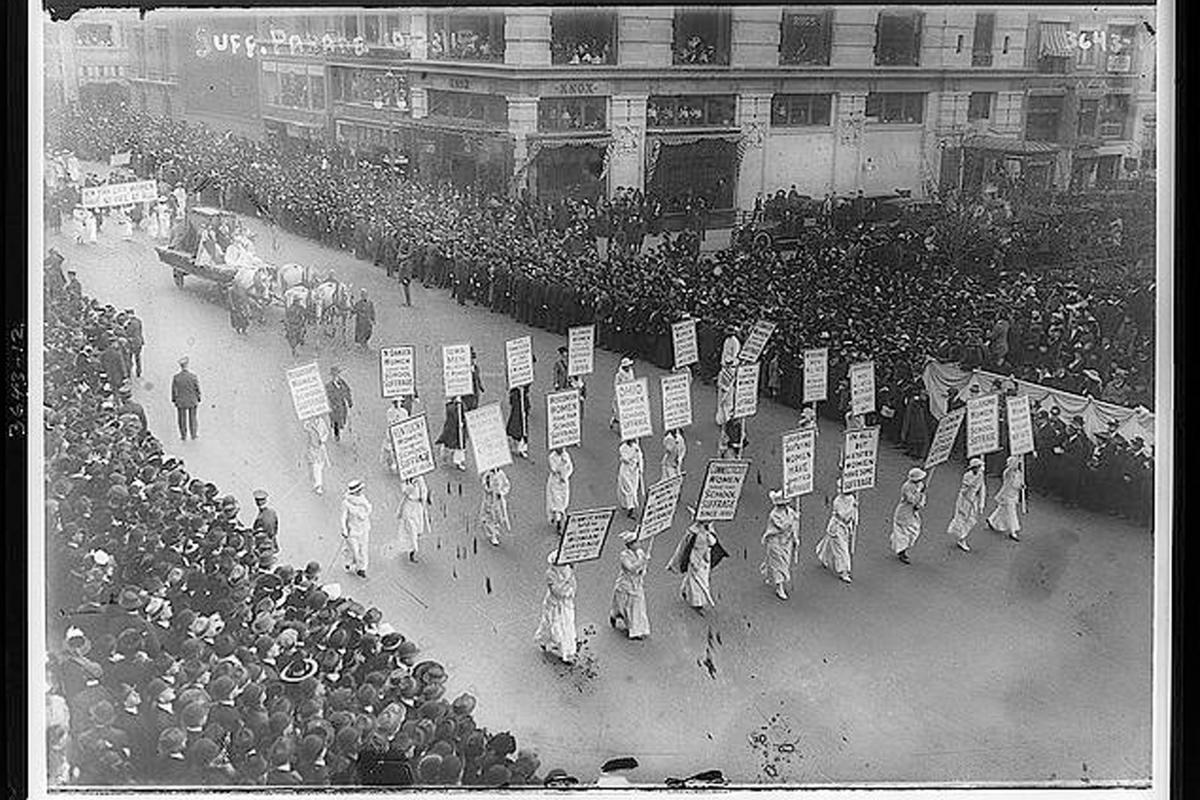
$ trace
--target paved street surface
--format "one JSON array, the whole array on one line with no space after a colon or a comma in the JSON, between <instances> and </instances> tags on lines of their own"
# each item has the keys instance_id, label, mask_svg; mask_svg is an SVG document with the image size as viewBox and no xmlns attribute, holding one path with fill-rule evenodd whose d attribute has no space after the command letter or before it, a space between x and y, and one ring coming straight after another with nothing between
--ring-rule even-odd
<instances>
[{"instance_id":1,"label":"paved street surface","mask_svg":"<svg viewBox=\"0 0 1200 800\"><path fill-rule=\"evenodd\" d=\"M272 235L252 220L260 254L271 261L312 264L370 292L379 314L372 345L417 344L419 387L435 438L443 422L439 345L469 340L479 352L488 403L506 399L503 340L531 333L537 356L531 461L510 466L513 533L494 549L477 533L478 478L443 467L429 477L434 531L413 566L392 551L399 483L379 463L386 405L379 397L377 353L311 338L297 360L287 350L278 307L244 339L231 330L226 309L208 299L209 285L192 278L179 290L142 233L125 243L108 224L97 246L74 245L69 235L50 235L87 292L107 303L136 309L146 327L145 373L134 391L169 454L183 456L190 471L239 496L244 522L252 520L252 489L266 488L279 512L282 558L293 563L321 562L327 574L446 666L450 697L469 690L481 699L476 719L493 730L509 728L550 766L591 781L606 758L634 754L642 764L632 777L653 782L716 767L736 782L1007 782L1148 780L1150 767L1152 541L1147 531L1030 495L1024 542L1014 543L979 526L967 555L945 534L961 472L949 464L932 475L924 532L907 567L891 556L886 533L909 459L885 444L876 490L864 492L852 586L823 570L811 552L826 523L841 431L823 421L818 442L817 492L805 500L801 559L790 601L780 602L758 574L768 489L779 482L779 433L796 425L796 412L765 401L749 425L751 471L736 522L716 527L732 557L712 572L717 608L699 616L678 599L679 578L663 567L683 528L679 525L656 546L646 589L653 635L633 643L606 624L622 525L616 523L601 560L578 566L579 663L571 669L545 656L532 642L542 600L546 557L556 542L543 514L545 478L544 402L559 338L413 284L413 309L403 308L397 286L371 265L287 234ZM333 463L323 498L309 491L302 433L286 387L284 369L318 358L325 380L338 364L356 394L350 429L340 444L329 444ZM617 435L607 429L616 356L598 351L586 406L583 448L574 450L573 508L615 505ZM353 477L364 477L375 508L369 577L364 581L342 571L337 530L340 491ZM715 453L714 387L701 384L693 390L696 424L688 434L686 500L694 502L706 459ZM203 388L199 440L179 443L168 383L185 353ZM662 437L644 440L648 484L658 479ZM656 395L658 369L637 363ZM988 514L999 483L990 479Z\"/></svg>"}]
</instances>

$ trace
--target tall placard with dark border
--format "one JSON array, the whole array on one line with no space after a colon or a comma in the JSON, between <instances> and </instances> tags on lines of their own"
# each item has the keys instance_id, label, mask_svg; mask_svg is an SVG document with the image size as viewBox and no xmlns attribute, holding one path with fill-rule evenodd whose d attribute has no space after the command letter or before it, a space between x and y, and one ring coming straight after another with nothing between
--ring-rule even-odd
<instances>
[{"instance_id":1,"label":"tall placard with dark border","mask_svg":"<svg viewBox=\"0 0 1200 800\"><path fill-rule=\"evenodd\" d=\"M828 400L828 348L805 349L803 356L803 402L807 404Z\"/></svg>"},{"instance_id":2,"label":"tall placard with dark border","mask_svg":"<svg viewBox=\"0 0 1200 800\"><path fill-rule=\"evenodd\" d=\"M845 436L842 476L843 482L843 491L847 492L873 488L876 482L879 433L879 426L861 429L847 430Z\"/></svg>"},{"instance_id":3,"label":"tall placard with dark border","mask_svg":"<svg viewBox=\"0 0 1200 800\"><path fill-rule=\"evenodd\" d=\"M925 468L930 469L947 461L951 453L966 414L966 407L960 407L945 414L939 422L935 431L925 463Z\"/></svg>"},{"instance_id":4,"label":"tall placard with dark border","mask_svg":"<svg viewBox=\"0 0 1200 800\"><path fill-rule=\"evenodd\" d=\"M568 376L572 377L590 374L594 371L594 358L595 324L568 328Z\"/></svg>"},{"instance_id":5,"label":"tall placard with dark border","mask_svg":"<svg viewBox=\"0 0 1200 800\"><path fill-rule=\"evenodd\" d=\"M999 397L996 393L980 397L968 399L966 420L967 432L967 456L972 457L1000 450L999 421Z\"/></svg>"},{"instance_id":6,"label":"tall placard with dark border","mask_svg":"<svg viewBox=\"0 0 1200 800\"><path fill-rule=\"evenodd\" d=\"M648 392L648 379L644 377L616 385L617 394L618 416L622 440L635 439L653 435Z\"/></svg>"},{"instance_id":7,"label":"tall placard with dark border","mask_svg":"<svg viewBox=\"0 0 1200 800\"><path fill-rule=\"evenodd\" d=\"M691 374L685 371L662 376L660 380L663 412L663 426L666 431L683 429L689 427L693 421L692 407L690 390L691 382Z\"/></svg>"},{"instance_id":8,"label":"tall placard with dark border","mask_svg":"<svg viewBox=\"0 0 1200 800\"><path fill-rule=\"evenodd\" d=\"M443 353L443 378L445 397L450 398L471 395L474 389L472 377L471 352L471 344L460 344L456 345L444 345L442 349Z\"/></svg>"},{"instance_id":9,"label":"tall placard with dark border","mask_svg":"<svg viewBox=\"0 0 1200 800\"><path fill-rule=\"evenodd\" d=\"M747 337L746 343L742 347L738 356L741 361L746 363L758 361L766 344L776 327L776 323L760 319L753 327Z\"/></svg>"},{"instance_id":10,"label":"tall placard with dark border","mask_svg":"<svg viewBox=\"0 0 1200 800\"><path fill-rule=\"evenodd\" d=\"M388 432L400 477L405 481L434 471L436 467L428 431L426 414L420 414L397 422L388 427Z\"/></svg>"},{"instance_id":11,"label":"tall placard with dark border","mask_svg":"<svg viewBox=\"0 0 1200 800\"><path fill-rule=\"evenodd\" d=\"M849 374L851 397L851 413L857 416L876 411L876 390L874 361L866 361L850 365Z\"/></svg>"},{"instance_id":12,"label":"tall placard with dark border","mask_svg":"<svg viewBox=\"0 0 1200 800\"><path fill-rule=\"evenodd\" d=\"M737 507L750 463L744 460L712 459L708 462L694 518L696 522L713 521L731 521L736 515Z\"/></svg>"},{"instance_id":13,"label":"tall placard with dark border","mask_svg":"<svg viewBox=\"0 0 1200 800\"><path fill-rule=\"evenodd\" d=\"M673 523L685 476L681 474L665 478L654 484L648 490L639 525L638 536L639 541L651 538L669 529Z\"/></svg>"},{"instance_id":14,"label":"tall placard with dark border","mask_svg":"<svg viewBox=\"0 0 1200 800\"><path fill-rule=\"evenodd\" d=\"M688 318L672 324L672 337L674 356L674 368L678 370L699 362L698 341L696 323L696 319Z\"/></svg>"},{"instance_id":15,"label":"tall placard with dark border","mask_svg":"<svg viewBox=\"0 0 1200 800\"><path fill-rule=\"evenodd\" d=\"M756 361L751 363L739 365L736 369L734 388L734 406L731 417L738 418L745 418L755 415L757 411L757 405L760 367L760 363Z\"/></svg>"},{"instance_id":16,"label":"tall placard with dark border","mask_svg":"<svg viewBox=\"0 0 1200 800\"><path fill-rule=\"evenodd\" d=\"M496 402L466 412L465 417L468 435L473 451L477 472L481 474L490 470L512 464L512 459L501 411L500 404Z\"/></svg>"},{"instance_id":17,"label":"tall placard with dark border","mask_svg":"<svg viewBox=\"0 0 1200 800\"><path fill-rule=\"evenodd\" d=\"M547 394L547 446L549 451L581 444L581 420L579 391L574 389Z\"/></svg>"},{"instance_id":18,"label":"tall placard with dark border","mask_svg":"<svg viewBox=\"0 0 1200 800\"><path fill-rule=\"evenodd\" d=\"M616 508L607 508L581 511L568 511L555 562L559 566L574 564L595 560L600 557L616 512Z\"/></svg>"},{"instance_id":19,"label":"tall placard with dark border","mask_svg":"<svg viewBox=\"0 0 1200 800\"><path fill-rule=\"evenodd\" d=\"M1009 450L1010 455L1023 455L1033 452L1035 448L1030 404L1028 395L1015 395L1006 398L1006 409L1008 424Z\"/></svg>"},{"instance_id":20,"label":"tall placard with dark border","mask_svg":"<svg viewBox=\"0 0 1200 800\"><path fill-rule=\"evenodd\" d=\"M534 381L532 342L530 335L506 341L505 345L508 382L509 389L530 385Z\"/></svg>"},{"instance_id":21,"label":"tall placard with dark border","mask_svg":"<svg viewBox=\"0 0 1200 800\"><path fill-rule=\"evenodd\" d=\"M789 500L814 491L814 473L816 430L811 428L793 430L783 433L781 446L782 460L783 488L784 498Z\"/></svg>"},{"instance_id":22,"label":"tall placard with dark border","mask_svg":"<svg viewBox=\"0 0 1200 800\"><path fill-rule=\"evenodd\" d=\"M318 364L314 363L286 370L286 376L292 400L298 419L302 422L312 417L330 413L330 406L323 381L321 377Z\"/></svg>"},{"instance_id":23,"label":"tall placard with dark border","mask_svg":"<svg viewBox=\"0 0 1200 800\"><path fill-rule=\"evenodd\" d=\"M415 370L416 348L411 345L389 347L381 347L379 351L379 370L382 397L386 399L417 395Z\"/></svg>"}]
</instances>

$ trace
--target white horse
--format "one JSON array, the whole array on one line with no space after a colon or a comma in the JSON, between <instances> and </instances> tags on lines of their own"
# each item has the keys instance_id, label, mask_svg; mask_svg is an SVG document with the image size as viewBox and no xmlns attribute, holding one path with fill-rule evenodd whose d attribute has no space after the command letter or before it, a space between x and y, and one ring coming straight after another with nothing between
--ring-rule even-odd
<instances>
[{"instance_id":1,"label":"white horse","mask_svg":"<svg viewBox=\"0 0 1200 800\"><path fill-rule=\"evenodd\" d=\"M277 294L284 295L290 289L297 286L312 287L318 282L316 274L312 268L293 263L288 263L276 269Z\"/></svg>"},{"instance_id":2,"label":"white horse","mask_svg":"<svg viewBox=\"0 0 1200 800\"><path fill-rule=\"evenodd\" d=\"M233 278L233 288L251 303L251 309L261 325L265 320L265 308L271 301L273 277L273 270L269 266L240 267Z\"/></svg>"},{"instance_id":3,"label":"white horse","mask_svg":"<svg viewBox=\"0 0 1200 800\"><path fill-rule=\"evenodd\" d=\"M350 287L335 279L322 282L313 289L311 305L315 319L323 325L327 337L332 337L340 329L342 343L346 343L346 333L347 323L352 311Z\"/></svg>"}]
</instances>

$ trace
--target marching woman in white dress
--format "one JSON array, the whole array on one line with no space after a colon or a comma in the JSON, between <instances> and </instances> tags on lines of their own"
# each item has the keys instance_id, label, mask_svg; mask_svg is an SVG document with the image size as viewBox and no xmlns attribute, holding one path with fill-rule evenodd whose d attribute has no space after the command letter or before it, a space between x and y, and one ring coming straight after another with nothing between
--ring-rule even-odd
<instances>
[{"instance_id":1,"label":"marching woman in white dress","mask_svg":"<svg viewBox=\"0 0 1200 800\"><path fill-rule=\"evenodd\" d=\"M610 614L610 625L614 628L623 628L630 639L642 639L650 634L643 580L650 561L650 555L637 544L638 534L636 530L623 532L620 537L625 546L619 555L620 569L615 585Z\"/></svg>"},{"instance_id":2,"label":"marching woman in white dress","mask_svg":"<svg viewBox=\"0 0 1200 800\"><path fill-rule=\"evenodd\" d=\"M791 567L794 562L798 562L798 550L800 542L800 513L785 500L783 490L772 490L768 493L773 506L769 514L767 527L761 539L765 549L765 557L759 569L769 585L773 585L777 597L782 600L787 600L786 584L791 581Z\"/></svg>"},{"instance_id":3,"label":"marching woman in white dress","mask_svg":"<svg viewBox=\"0 0 1200 800\"><path fill-rule=\"evenodd\" d=\"M612 414L609 425L610 429L619 424L618 404L617 395L618 391L617 387L621 384L634 381L636 377L633 371L634 361L630 358L623 356L619 363L618 371L614 374L614 391L612 403Z\"/></svg>"},{"instance_id":4,"label":"marching woman in white dress","mask_svg":"<svg viewBox=\"0 0 1200 800\"><path fill-rule=\"evenodd\" d=\"M553 525L556 532L561 534L570 500L570 479L574 471L573 462L566 447L550 451L548 458L549 473L546 485L546 512L549 523Z\"/></svg>"},{"instance_id":5,"label":"marching woman in white dress","mask_svg":"<svg viewBox=\"0 0 1200 800\"><path fill-rule=\"evenodd\" d=\"M726 329L726 337L722 344L721 367L718 377L717 386L717 398L715 420L718 428L723 428L733 412L734 398L734 379L741 349L741 343L737 337L738 329L736 325L728 325Z\"/></svg>"},{"instance_id":6,"label":"marching woman in white dress","mask_svg":"<svg viewBox=\"0 0 1200 800\"><path fill-rule=\"evenodd\" d=\"M890 540L893 551L902 563L911 563L906 552L915 544L921 533L921 521L920 512L926 502L925 485L926 471L914 467L908 472L907 479L901 488L901 496L893 514L893 523Z\"/></svg>"},{"instance_id":7,"label":"marching woman in white dress","mask_svg":"<svg viewBox=\"0 0 1200 800\"><path fill-rule=\"evenodd\" d=\"M832 502L831 516L827 524L826 533L816 546L816 554L821 563L827 568L835 572L841 580L848 583L852 582L851 571L859 517L857 498L852 494L842 491L842 481L839 476L836 483L838 492Z\"/></svg>"},{"instance_id":8,"label":"marching woman in white dress","mask_svg":"<svg viewBox=\"0 0 1200 800\"><path fill-rule=\"evenodd\" d=\"M619 445L619 465L617 483L618 503L630 519L634 518L634 512L639 507L644 481L644 457L637 440L628 440Z\"/></svg>"},{"instance_id":9,"label":"marching woman in white dress","mask_svg":"<svg viewBox=\"0 0 1200 800\"><path fill-rule=\"evenodd\" d=\"M162 240L166 240L170 238L171 226L171 213L165 198L160 198L156 208L156 212L158 219L158 238Z\"/></svg>"},{"instance_id":10,"label":"marching woman in white dress","mask_svg":"<svg viewBox=\"0 0 1200 800\"><path fill-rule=\"evenodd\" d=\"M83 244L88 233L87 217L91 214L81 206L76 206L72 213L76 228L74 240L76 244Z\"/></svg>"},{"instance_id":11,"label":"marching woman in white dress","mask_svg":"<svg viewBox=\"0 0 1200 800\"><path fill-rule=\"evenodd\" d=\"M401 501L397 511L399 521L398 538L398 548L400 553L408 553L409 562L417 563L416 554L419 548L419 538L428 532L428 520L427 503L429 494L427 485L422 475L403 482Z\"/></svg>"},{"instance_id":12,"label":"marching woman in white dress","mask_svg":"<svg viewBox=\"0 0 1200 800\"><path fill-rule=\"evenodd\" d=\"M540 621L534 636L535 643L544 651L554 653L566 664L574 663L577 649L574 602L576 591L576 580L573 565L555 566L557 552L551 552L547 559L549 565L545 574L547 589L544 597Z\"/></svg>"},{"instance_id":13,"label":"marching woman in white dress","mask_svg":"<svg viewBox=\"0 0 1200 800\"><path fill-rule=\"evenodd\" d=\"M955 511L948 527L948 533L955 537L957 547L965 552L971 551L967 539L976 524L985 504L986 484L984 473L984 460L980 457L970 458L968 469L963 476L961 485L955 501Z\"/></svg>"},{"instance_id":14,"label":"marching woman in white dress","mask_svg":"<svg viewBox=\"0 0 1200 800\"><path fill-rule=\"evenodd\" d=\"M993 531L1005 533L1014 541L1019 541L1020 521L1018 511L1018 505L1025 485L1021 456L1009 456L1003 472L1002 485L995 498L996 508L987 520L987 524Z\"/></svg>"},{"instance_id":15,"label":"marching woman in white dress","mask_svg":"<svg viewBox=\"0 0 1200 800\"><path fill-rule=\"evenodd\" d=\"M661 478L663 479L683 474L683 464L687 449L685 439L680 430L672 430L665 432L663 440L664 454L661 461Z\"/></svg>"},{"instance_id":16,"label":"marching woman in white dress","mask_svg":"<svg viewBox=\"0 0 1200 800\"><path fill-rule=\"evenodd\" d=\"M152 239L157 240L159 237L159 216L155 207L148 202L143 204L144 208L143 213L143 227Z\"/></svg>"},{"instance_id":17,"label":"marching woman in white dress","mask_svg":"<svg viewBox=\"0 0 1200 800\"><path fill-rule=\"evenodd\" d=\"M121 236L124 241L128 241L132 240L133 234L133 224L130 215L131 209L125 208L120 208L117 212L117 220Z\"/></svg>"},{"instance_id":18,"label":"marching woman in white dress","mask_svg":"<svg viewBox=\"0 0 1200 800\"><path fill-rule=\"evenodd\" d=\"M381 448L381 460L387 470L394 474L398 473L399 467L396 461L389 430L393 425L408 418L408 411L400 404L398 399L393 398L390 405L386 410L386 421L384 435Z\"/></svg>"},{"instance_id":19,"label":"marching woman in white dress","mask_svg":"<svg viewBox=\"0 0 1200 800\"><path fill-rule=\"evenodd\" d=\"M480 522L491 544L496 546L500 545L499 534L502 526L511 531L506 498L511 488L511 483L502 469L497 468L484 473L482 477L483 489L480 510Z\"/></svg>"},{"instance_id":20,"label":"marching woman in white dress","mask_svg":"<svg viewBox=\"0 0 1200 800\"><path fill-rule=\"evenodd\" d=\"M669 571L678 571L684 574L680 589L681 596L690 607L701 613L706 606L716 605L710 590L710 583L712 548L717 541L711 522L692 523L681 541L667 567Z\"/></svg>"},{"instance_id":21,"label":"marching woman in white dress","mask_svg":"<svg viewBox=\"0 0 1200 800\"><path fill-rule=\"evenodd\" d=\"M85 224L87 235L87 241L91 244L96 244L98 240L97 238L99 225L97 215L99 210L85 210L86 215L85 220Z\"/></svg>"}]
</instances>

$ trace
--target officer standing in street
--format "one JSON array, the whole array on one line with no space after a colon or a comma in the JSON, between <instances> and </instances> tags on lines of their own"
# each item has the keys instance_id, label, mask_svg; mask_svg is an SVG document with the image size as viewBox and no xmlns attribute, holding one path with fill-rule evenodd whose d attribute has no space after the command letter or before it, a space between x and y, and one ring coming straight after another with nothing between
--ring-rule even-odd
<instances>
[{"instance_id":1,"label":"officer standing in street","mask_svg":"<svg viewBox=\"0 0 1200 800\"><path fill-rule=\"evenodd\" d=\"M253 492L253 496L258 512L252 527L255 534L256 542L260 547L265 543L269 546L271 554L278 552L277 536L278 532L278 517L276 511L267 505L268 494L265 490L259 489Z\"/></svg>"}]
</instances>

